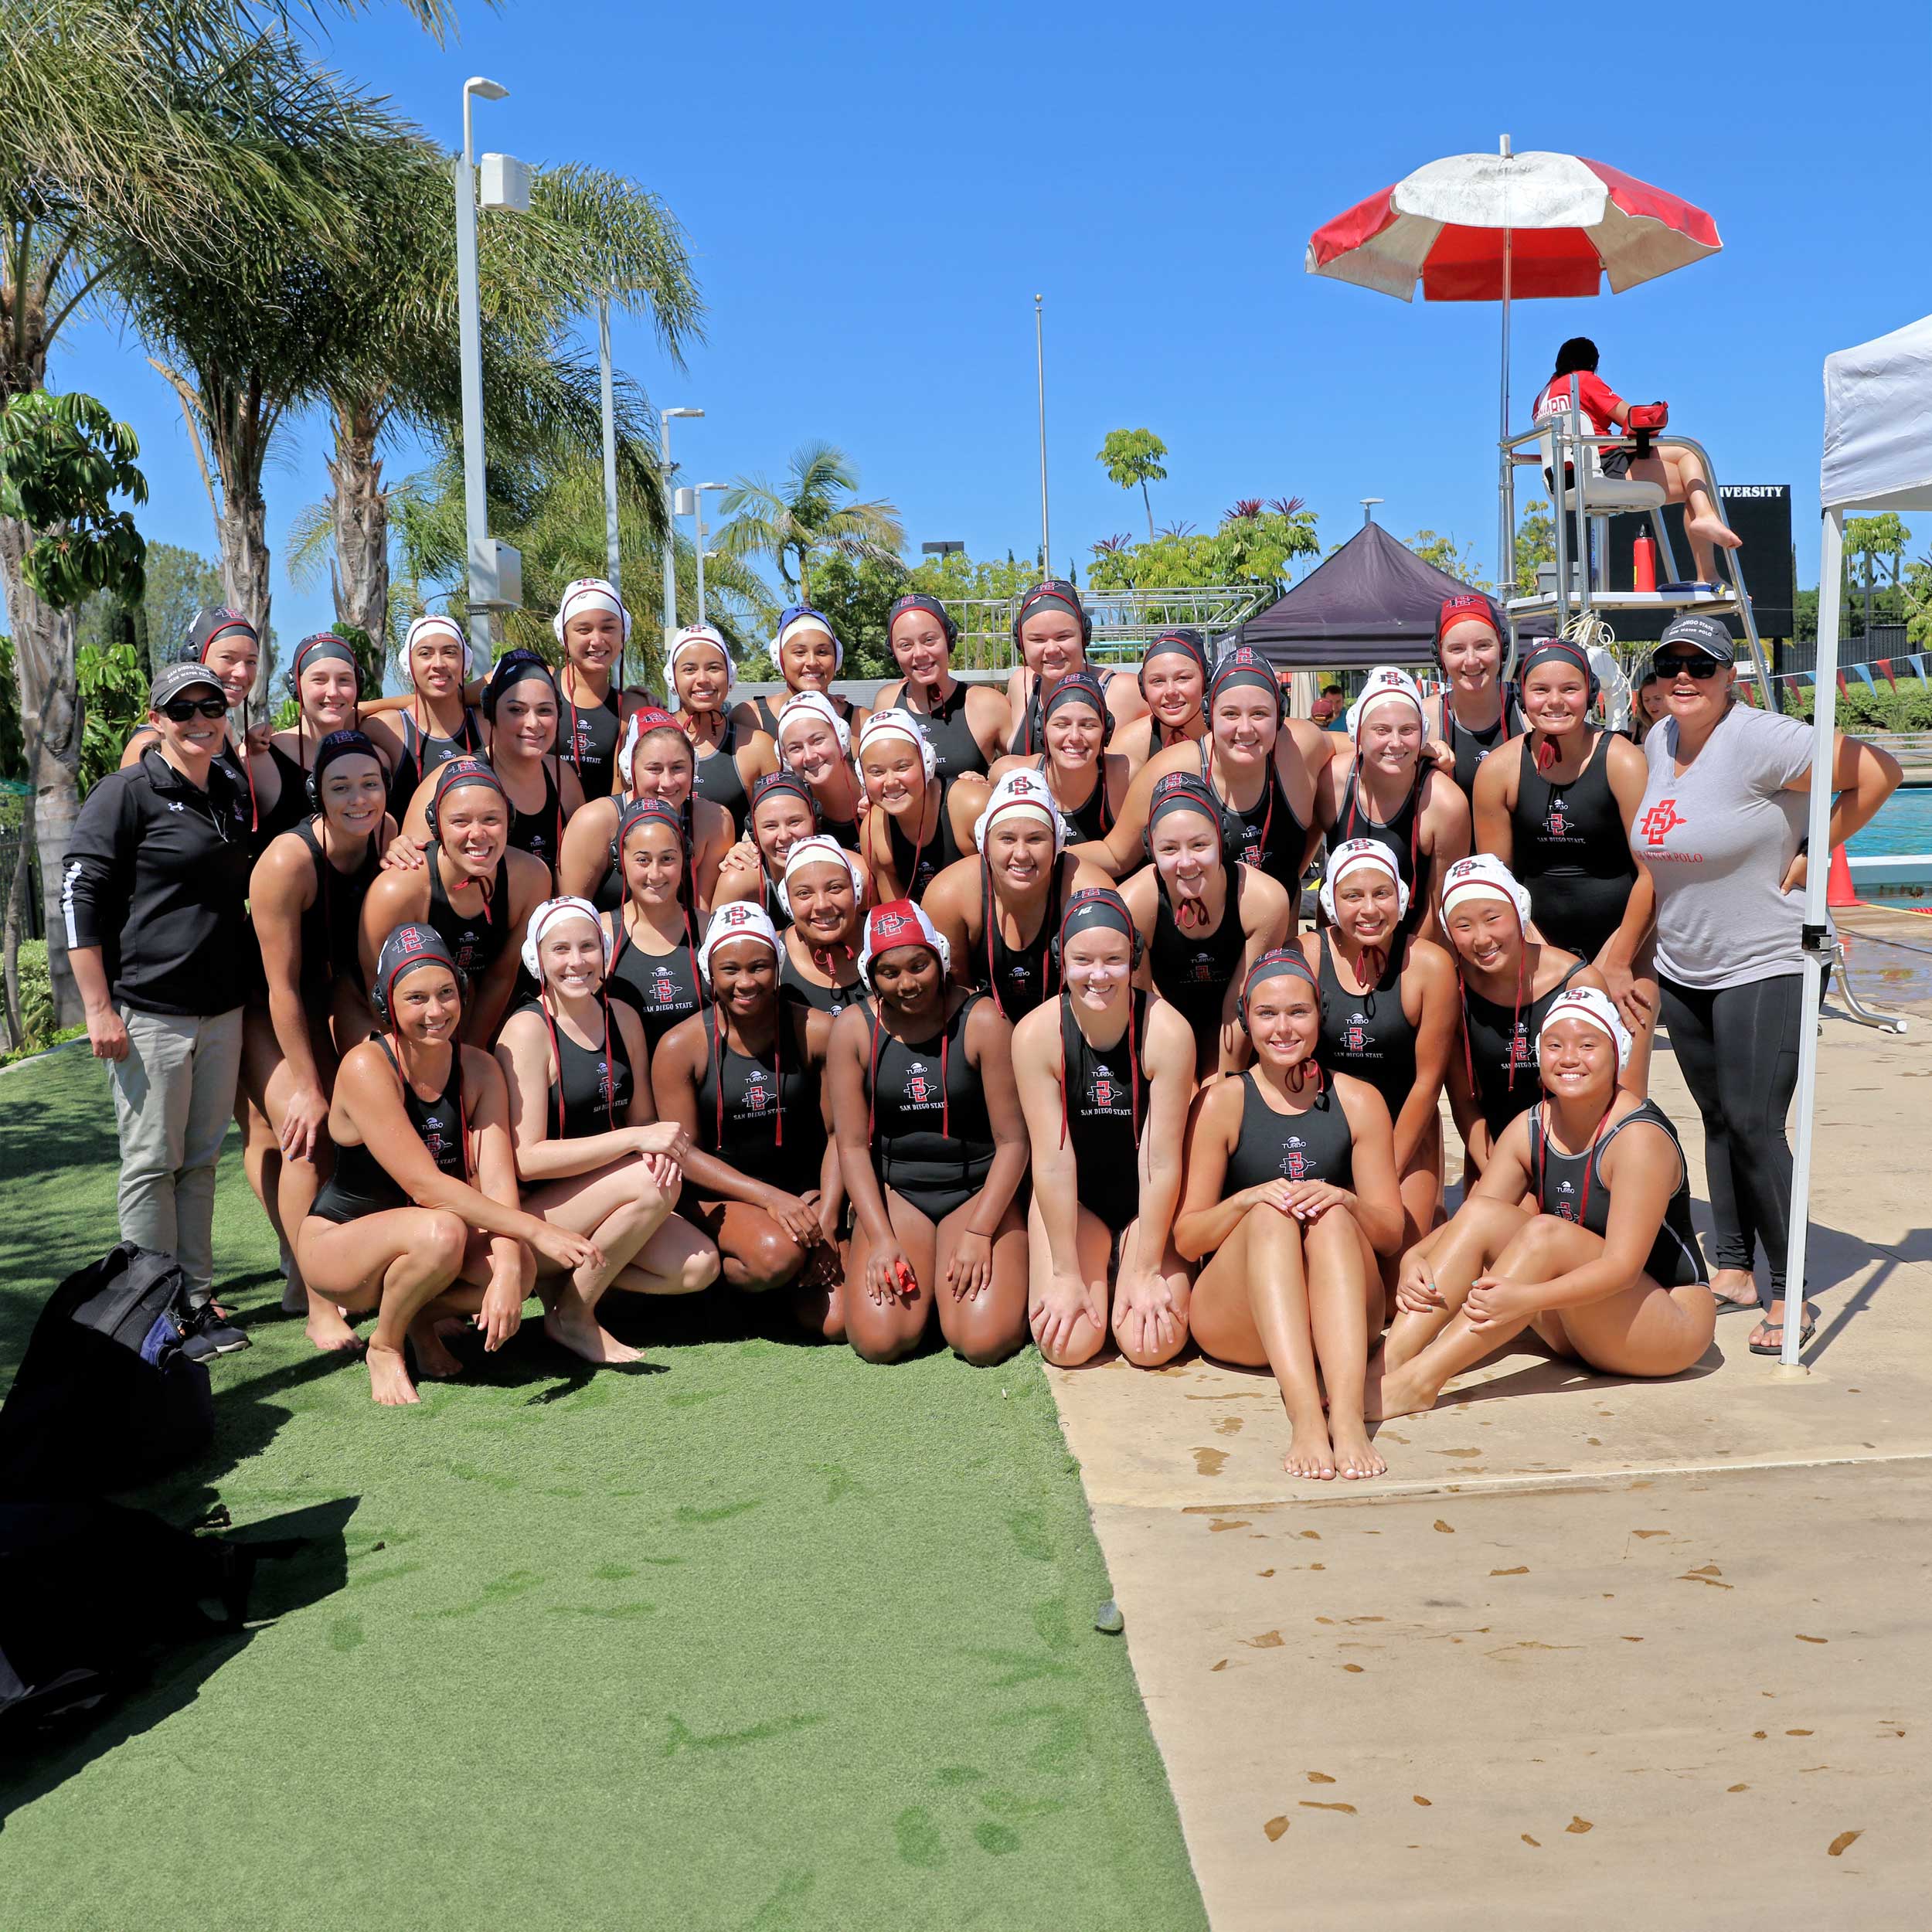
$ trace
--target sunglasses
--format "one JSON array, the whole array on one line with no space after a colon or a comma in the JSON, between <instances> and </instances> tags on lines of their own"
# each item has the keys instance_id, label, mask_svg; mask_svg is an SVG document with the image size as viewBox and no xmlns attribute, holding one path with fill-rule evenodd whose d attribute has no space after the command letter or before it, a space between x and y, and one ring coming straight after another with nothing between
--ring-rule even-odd
<instances>
[{"instance_id":1,"label":"sunglasses","mask_svg":"<svg viewBox=\"0 0 1932 1932\"><path fill-rule=\"evenodd\" d=\"M1676 655L1658 658L1654 661L1658 672L1668 679L1682 673L1696 681L1706 680L1714 676L1723 666L1719 660L1704 653L1689 655Z\"/></svg>"},{"instance_id":2,"label":"sunglasses","mask_svg":"<svg viewBox=\"0 0 1932 1932\"><path fill-rule=\"evenodd\" d=\"M171 701L160 707L162 715L177 723L185 723L197 716L209 720L221 719L226 715L229 708L226 697L216 696L198 700L180 699Z\"/></svg>"}]
</instances>

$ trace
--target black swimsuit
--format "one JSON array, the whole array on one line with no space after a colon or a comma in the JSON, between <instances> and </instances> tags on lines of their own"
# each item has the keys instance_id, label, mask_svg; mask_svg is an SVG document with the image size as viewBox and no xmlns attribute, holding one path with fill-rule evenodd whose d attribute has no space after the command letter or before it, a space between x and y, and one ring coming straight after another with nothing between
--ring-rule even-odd
<instances>
[{"instance_id":1,"label":"black swimsuit","mask_svg":"<svg viewBox=\"0 0 1932 1932\"><path fill-rule=\"evenodd\" d=\"M1350 771L1335 822L1328 836L1335 844L1362 836L1383 844L1395 858L1402 881L1409 887L1410 904L1398 929L1404 936L1414 934L1427 913L1430 903L1430 889L1434 856L1420 848L1421 794L1427 778L1424 771L1393 817L1384 824L1370 818L1366 803L1358 798L1356 772Z\"/></svg>"},{"instance_id":2,"label":"black swimsuit","mask_svg":"<svg viewBox=\"0 0 1932 1932\"><path fill-rule=\"evenodd\" d=\"M645 952L630 937L621 913L614 918L614 954L610 973L610 988L614 996L629 999L641 1016L649 1051L654 1055L664 1035L674 1026L700 1010L702 1001L691 946L687 942L662 955Z\"/></svg>"},{"instance_id":3,"label":"black swimsuit","mask_svg":"<svg viewBox=\"0 0 1932 1932\"><path fill-rule=\"evenodd\" d=\"M1611 1191L1602 1172L1601 1162L1611 1141L1628 1126L1641 1121L1662 1128L1677 1148L1680 1173L1644 1268L1651 1280L1665 1288L1708 1282L1708 1273L1692 1219L1687 1169L1673 1124L1655 1103L1647 1099L1615 1123L1583 1154L1563 1155L1553 1146L1545 1133L1541 1107L1532 1112L1530 1122L1530 1168L1539 1206L1544 1213L1580 1224L1601 1236L1607 1232L1611 1202Z\"/></svg>"},{"instance_id":4,"label":"black swimsuit","mask_svg":"<svg viewBox=\"0 0 1932 1932\"><path fill-rule=\"evenodd\" d=\"M457 737L447 738L425 733L418 728L413 708L404 713L402 723L403 747L389 784L389 811L400 826L421 781L449 761L461 756L482 756L482 737L477 713L467 708Z\"/></svg>"},{"instance_id":5,"label":"black swimsuit","mask_svg":"<svg viewBox=\"0 0 1932 1932\"><path fill-rule=\"evenodd\" d=\"M299 986L306 1002L327 1004L334 981L348 978L359 989L363 985L359 952L361 914L366 893L381 870L380 839L375 835L367 836L363 860L354 871L345 874L333 866L322 851L313 818L305 818L292 828L309 853L316 883L315 900L301 915Z\"/></svg>"},{"instance_id":6,"label":"black swimsuit","mask_svg":"<svg viewBox=\"0 0 1932 1932\"><path fill-rule=\"evenodd\" d=\"M510 847L539 859L550 872L554 880L560 847L563 820L559 791L547 762L541 766L546 792L544 803L536 811L526 814L510 799L511 817L508 842Z\"/></svg>"},{"instance_id":7,"label":"black swimsuit","mask_svg":"<svg viewBox=\"0 0 1932 1932\"><path fill-rule=\"evenodd\" d=\"M847 1007L861 1003L864 992L856 977L850 985L822 986L806 978L795 964L788 945L782 945L777 986L781 1003L808 1010L822 1012L835 1016Z\"/></svg>"},{"instance_id":8,"label":"black swimsuit","mask_svg":"<svg viewBox=\"0 0 1932 1932\"><path fill-rule=\"evenodd\" d=\"M1197 1070L1211 1070L1217 1062L1226 992L1238 975L1247 940L1240 910L1243 872L1233 868L1221 921L1212 934L1192 934L1184 932L1174 917L1165 882L1156 880L1156 923L1149 956L1153 985L1189 1023L1196 1043Z\"/></svg>"},{"instance_id":9,"label":"black swimsuit","mask_svg":"<svg viewBox=\"0 0 1932 1932\"><path fill-rule=\"evenodd\" d=\"M1473 791L1478 768L1485 753L1509 736L1507 709L1492 726L1480 730L1463 726L1445 702L1444 709L1447 739L1454 756L1452 781L1473 804Z\"/></svg>"},{"instance_id":10,"label":"black swimsuit","mask_svg":"<svg viewBox=\"0 0 1932 1932\"><path fill-rule=\"evenodd\" d=\"M1054 801L1069 844L1097 842L1105 838L1111 827L1112 816L1108 804L1104 750L1095 760L1096 778L1087 799L1077 808L1062 805L1053 793L1048 754L1041 753L1036 768Z\"/></svg>"},{"instance_id":11,"label":"black swimsuit","mask_svg":"<svg viewBox=\"0 0 1932 1932\"><path fill-rule=\"evenodd\" d=\"M1220 802L1224 821L1240 840L1241 860L1277 879L1290 894L1291 928L1298 915L1307 830L1290 804L1271 751L1269 757L1267 781L1254 805L1245 810L1221 798L1210 774L1209 740L1199 740L1201 782Z\"/></svg>"},{"instance_id":12,"label":"black swimsuit","mask_svg":"<svg viewBox=\"0 0 1932 1932\"><path fill-rule=\"evenodd\" d=\"M753 703L762 729L776 741L779 720L778 713L774 709L768 696L761 694L753 699ZM836 693L825 693L838 716L850 728L854 708L850 699ZM798 694L787 689L784 695L787 701Z\"/></svg>"},{"instance_id":13,"label":"black swimsuit","mask_svg":"<svg viewBox=\"0 0 1932 1932\"><path fill-rule=\"evenodd\" d=\"M634 1074L617 1018L607 1013L605 1046L594 1049L580 1046L552 1021L549 1029L558 1067L548 1090L546 1134L551 1140L582 1138L611 1131L626 1123L635 1090Z\"/></svg>"},{"instance_id":14,"label":"black swimsuit","mask_svg":"<svg viewBox=\"0 0 1932 1932\"><path fill-rule=\"evenodd\" d=\"M1622 920L1638 872L1620 805L1611 787L1607 770L1609 733L1600 733L1578 777L1566 784L1554 783L1536 769L1530 737L1522 739L1516 800L1511 815L1514 872L1530 894L1534 921L1549 942L1585 960L1594 959Z\"/></svg>"},{"instance_id":15,"label":"black swimsuit","mask_svg":"<svg viewBox=\"0 0 1932 1932\"><path fill-rule=\"evenodd\" d=\"M338 1224L411 1206L410 1199L365 1144L336 1143L332 1175L319 1192L309 1212L318 1217ZM468 1165L464 1141L466 1117L462 1104L461 1046L453 1048L451 1073L441 1094L431 1102L421 1100L411 1082L403 1076L388 1041L378 1034L376 1041L400 1080L403 1100L409 1121L443 1174L450 1179L468 1182Z\"/></svg>"},{"instance_id":16,"label":"black swimsuit","mask_svg":"<svg viewBox=\"0 0 1932 1932\"><path fill-rule=\"evenodd\" d=\"M619 696L614 687L600 703L581 709L565 695L560 682L559 750L577 772L586 802L612 795L615 789L615 766L621 727Z\"/></svg>"},{"instance_id":17,"label":"black swimsuit","mask_svg":"<svg viewBox=\"0 0 1932 1932\"><path fill-rule=\"evenodd\" d=\"M294 829L306 821L313 809L308 799L306 770L298 762L271 743L268 753L281 780L275 805L263 816L254 836L259 850L264 850L274 837Z\"/></svg>"},{"instance_id":18,"label":"black swimsuit","mask_svg":"<svg viewBox=\"0 0 1932 1932\"><path fill-rule=\"evenodd\" d=\"M1056 859L1039 929L1031 943L1015 948L1004 940L989 866L981 859L982 944L964 977L971 984L993 995L996 1007L1008 1019L1016 1022L1057 992L1061 981L1056 946L1060 926L1064 859Z\"/></svg>"},{"instance_id":19,"label":"black swimsuit","mask_svg":"<svg viewBox=\"0 0 1932 1932\"><path fill-rule=\"evenodd\" d=\"M1093 1047L1079 1027L1070 998L1063 995L1059 1005L1064 1071L1063 1100L1068 1140L1074 1151L1078 1201L1100 1219L1117 1238L1138 1214L1139 1143L1136 1121L1135 1074L1138 1075L1138 1111L1145 1120L1148 1083L1145 1060L1149 995L1143 989L1132 993L1132 1023L1111 1048ZM1131 1059L1130 1041L1138 1042L1141 1060L1137 1068Z\"/></svg>"},{"instance_id":20,"label":"black swimsuit","mask_svg":"<svg viewBox=\"0 0 1932 1932\"><path fill-rule=\"evenodd\" d=\"M1383 1097L1393 1123L1413 1091L1416 1077L1416 1029L1404 1012L1400 964L1403 943L1397 939L1383 978L1372 990L1361 995L1343 988L1335 964L1328 933L1320 934L1319 987L1322 998L1319 1062L1328 1071L1348 1073L1374 1086Z\"/></svg>"},{"instance_id":21,"label":"black swimsuit","mask_svg":"<svg viewBox=\"0 0 1932 1932\"><path fill-rule=\"evenodd\" d=\"M469 978L472 996L477 983L503 950L510 937L507 855L499 859L493 883L478 914L466 917L451 904L440 875L439 845L433 840L425 849L424 858L430 872L429 909L427 920L449 948L459 970Z\"/></svg>"},{"instance_id":22,"label":"black swimsuit","mask_svg":"<svg viewBox=\"0 0 1932 1932\"><path fill-rule=\"evenodd\" d=\"M1352 1136L1348 1120L1332 1087L1323 1083L1309 1106L1298 1113L1277 1112L1262 1097L1254 1070L1243 1073L1243 1112L1238 1139L1227 1160L1223 1196L1225 1200L1247 1189L1275 1180L1321 1181L1347 1189L1352 1183Z\"/></svg>"},{"instance_id":23,"label":"black swimsuit","mask_svg":"<svg viewBox=\"0 0 1932 1932\"><path fill-rule=\"evenodd\" d=\"M1509 1123L1542 1098L1536 1042L1542 1021L1550 1005L1584 964L1580 960L1548 992L1525 1006L1512 1019L1512 1010L1464 987L1464 1015L1465 1042L1479 1107L1490 1131L1492 1146Z\"/></svg>"},{"instance_id":24,"label":"black swimsuit","mask_svg":"<svg viewBox=\"0 0 1932 1932\"><path fill-rule=\"evenodd\" d=\"M695 740L692 746L695 764L694 793L723 807L730 815L735 837L743 837L750 801L736 761L738 725L729 714L725 719L723 739L719 747L707 755L699 756Z\"/></svg>"},{"instance_id":25,"label":"black swimsuit","mask_svg":"<svg viewBox=\"0 0 1932 1932\"><path fill-rule=\"evenodd\" d=\"M893 870L901 883L903 895L916 904L922 900L924 891L940 871L961 856L944 792L939 792L935 834L923 845L915 848L913 840L903 832L898 820L889 813L885 815Z\"/></svg>"},{"instance_id":26,"label":"black swimsuit","mask_svg":"<svg viewBox=\"0 0 1932 1932\"><path fill-rule=\"evenodd\" d=\"M968 773L985 776L991 769L985 753L971 730L966 712L969 685L956 679L952 696L929 711L910 713L920 719L935 755L936 774L942 786L948 786L953 779ZM905 700L912 683L909 679L902 683L900 702L911 712Z\"/></svg>"},{"instance_id":27,"label":"black swimsuit","mask_svg":"<svg viewBox=\"0 0 1932 1932\"><path fill-rule=\"evenodd\" d=\"M965 997L939 1033L921 1043L901 1042L879 1024L876 1015L869 1078L872 1094L873 1159L882 1189L891 1188L935 1223L971 1199L983 1187L996 1150L979 1075L970 1064L963 1037L968 1016L980 995Z\"/></svg>"},{"instance_id":28,"label":"black swimsuit","mask_svg":"<svg viewBox=\"0 0 1932 1932\"><path fill-rule=\"evenodd\" d=\"M819 1187L825 1138L819 1102L820 1078L807 1062L803 1015L780 1008L774 1059L750 1058L724 1046L722 1104L719 1076L719 1044L715 1025L706 1024L706 1060L696 1097L699 1145L748 1179L800 1197Z\"/></svg>"}]
</instances>

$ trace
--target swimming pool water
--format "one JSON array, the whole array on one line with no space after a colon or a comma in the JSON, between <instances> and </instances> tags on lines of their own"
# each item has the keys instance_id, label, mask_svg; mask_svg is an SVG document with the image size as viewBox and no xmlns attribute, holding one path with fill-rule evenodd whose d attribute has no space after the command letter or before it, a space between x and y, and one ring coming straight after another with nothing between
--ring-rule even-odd
<instances>
[{"instance_id":1,"label":"swimming pool water","mask_svg":"<svg viewBox=\"0 0 1932 1932\"><path fill-rule=\"evenodd\" d=\"M1869 824L1847 842L1848 853L1863 856L1932 852L1932 786L1900 789Z\"/></svg>"}]
</instances>

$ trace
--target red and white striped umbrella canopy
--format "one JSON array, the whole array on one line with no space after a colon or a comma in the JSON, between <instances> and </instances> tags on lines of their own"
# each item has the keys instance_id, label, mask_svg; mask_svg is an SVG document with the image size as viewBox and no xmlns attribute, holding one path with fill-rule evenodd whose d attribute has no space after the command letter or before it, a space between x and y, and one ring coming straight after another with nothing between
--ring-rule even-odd
<instances>
[{"instance_id":1,"label":"red and white striped umbrella canopy","mask_svg":"<svg viewBox=\"0 0 1932 1932\"><path fill-rule=\"evenodd\" d=\"M1509 235L1510 298L1594 297L1606 274L1615 293L1716 253L1723 246L1712 216L1694 205L1597 161L1555 152L1532 151L1517 155L1463 155L1432 162L1325 224L1309 239L1306 270L1411 300L1418 280L1426 301L1495 301L1503 299L1504 235Z\"/></svg>"}]
</instances>

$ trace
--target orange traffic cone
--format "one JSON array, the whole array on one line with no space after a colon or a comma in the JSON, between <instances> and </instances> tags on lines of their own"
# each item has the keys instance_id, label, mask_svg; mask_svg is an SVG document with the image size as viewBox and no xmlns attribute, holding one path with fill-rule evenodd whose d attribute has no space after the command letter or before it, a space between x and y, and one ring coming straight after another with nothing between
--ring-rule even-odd
<instances>
[{"instance_id":1,"label":"orange traffic cone","mask_svg":"<svg viewBox=\"0 0 1932 1932\"><path fill-rule=\"evenodd\" d=\"M1832 849L1828 882L1827 904L1829 910L1854 906L1859 903L1844 846L1839 844Z\"/></svg>"}]
</instances>

